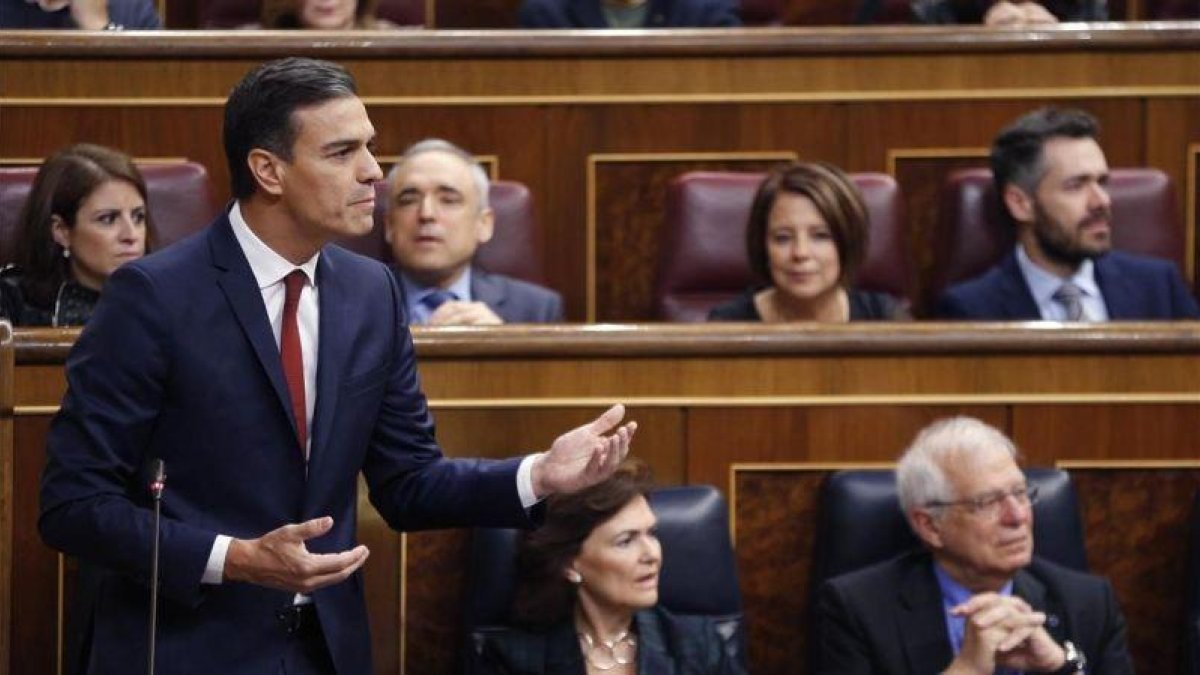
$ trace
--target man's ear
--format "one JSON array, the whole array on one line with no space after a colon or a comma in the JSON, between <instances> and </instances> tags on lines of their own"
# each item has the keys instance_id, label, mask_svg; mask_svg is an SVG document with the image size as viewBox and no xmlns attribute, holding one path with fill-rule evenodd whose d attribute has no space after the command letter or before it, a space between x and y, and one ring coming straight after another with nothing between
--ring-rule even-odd
<instances>
[{"instance_id":1,"label":"man's ear","mask_svg":"<svg viewBox=\"0 0 1200 675\"><path fill-rule=\"evenodd\" d=\"M909 520L913 530L926 546L932 549L941 549L944 545L940 529L940 523L931 512L923 509L914 509L909 515Z\"/></svg>"},{"instance_id":2,"label":"man's ear","mask_svg":"<svg viewBox=\"0 0 1200 675\"><path fill-rule=\"evenodd\" d=\"M282 185L282 180L286 172L286 164L275 154L261 148L254 148L248 153L246 161L252 175L260 188L264 193L275 196L281 195L283 190Z\"/></svg>"},{"instance_id":3,"label":"man's ear","mask_svg":"<svg viewBox=\"0 0 1200 675\"><path fill-rule=\"evenodd\" d=\"M490 240L494 234L494 211L490 208L486 208L481 211L476 223L476 239L478 244L483 244Z\"/></svg>"},{"instance_id":4,"label":"man's ear","mask_svg":"<svg viewBox=\"0 0 1200 675\"><path fill-rule=\"evenodd\" d=\"M1033 198L1021 188L1013 183L1009 183L1004 187L1003 200L1005 205L1013 219L1020 223L1032 223L1035 219Z\"/></svg>"}]
</instances>

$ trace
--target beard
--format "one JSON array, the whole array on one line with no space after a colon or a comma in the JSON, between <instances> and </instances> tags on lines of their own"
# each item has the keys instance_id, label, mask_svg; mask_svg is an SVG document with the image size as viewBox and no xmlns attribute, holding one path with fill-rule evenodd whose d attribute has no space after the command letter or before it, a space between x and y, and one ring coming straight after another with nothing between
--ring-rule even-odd
<instances>
[{"instance_id":1,"label":"beard","mask_svg":"<svg viewBox=\"0 0 1200 675\"><path fill-rule=\"evenodd\" d=\"M1035 199L1034 204L1034 214L1033 233L1039 247L1045 256L1055 262L1077 269L1085 260L1094 259L1108 252L1111 247L1111 234L1107 232L1100 242L1093 245L1083 244L1082 235L1084 228L1097 222L1103 222L1111 226L1111 210L1106 207L1096 208L1072 227L1067 226L1053 217Z\"/></svg>"}]
</instances>

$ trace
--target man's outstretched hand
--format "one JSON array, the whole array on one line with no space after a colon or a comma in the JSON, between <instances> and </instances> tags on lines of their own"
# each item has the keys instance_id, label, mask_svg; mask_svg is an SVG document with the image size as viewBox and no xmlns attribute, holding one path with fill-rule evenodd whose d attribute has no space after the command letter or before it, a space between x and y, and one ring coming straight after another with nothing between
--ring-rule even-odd
<instances>
[{"instance_id":1,"label":"man's outstretched hand","mask_svg":"<svg viewBox=\"0 0 1200 675\"><path fill-rule=\"evenodd\" d=\"M610 476L628 452L631 440L637 428L636 422L631 422L618 426L625 414L624 406L618 403L593 421L576 428L558 437L554 442L550 450L538 458L533 465L531 478L535 494L539 499L553 494L574 492L600 482Z\"/></svg>"},{"instance_id":2,"label":"man's outstretched hand","mask_svg":"<svg viewBox=\"0 0 1200 675\"><path fill-rule=\"evenodd\" d=\"M321 517L297 524L285 525L252 540L232 539L225 560L224 577L226 581L242 581L298 593L311 593L320 588L343 581L364 564L369 554L368 549L362 545L350 550L332 554L315 554L309 552L304 542L327 533L333 527L332 517Z\"/></svg>"}]
</instances>

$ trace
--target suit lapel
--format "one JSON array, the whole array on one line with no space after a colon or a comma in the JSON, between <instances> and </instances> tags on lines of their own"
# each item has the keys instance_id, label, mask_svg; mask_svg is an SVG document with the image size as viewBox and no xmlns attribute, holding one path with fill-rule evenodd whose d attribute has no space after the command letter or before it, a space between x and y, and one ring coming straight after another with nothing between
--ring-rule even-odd
<instances>
[{"instance_id":1,"label":"suit lapel","mask_svg":"<svg viewBox=\"0 0 1200 675\"><path fill-rule=\"evenodd\" d=\"M1137 294L1125 276L1120 273L1110 255L1105 255L1095 259L1093 267L1097 285L1103 297L1103 300L1111 320L1125 319L1144 315L1145 309L1137 306Z\"/></svg>"},{"instance_id":2,"label":"suit lapel","mask_svg":"<svg viewBox=\"0 0 1200 675\"><path fill-rule=\"evenodd\" d=\"M1036 577L1027 570L1023 569L1018 571L1014 578L1013 593L1024 600L1036 611L1044 612L1046 616L1045 628L1052 638L1060 644L1069 637L1069 631L1066 622L1066 615L1063 608L1056 598L1050 595L1044 584Z\"/></svg>"},{"instance_id":3,"label":"suit lapel","mask_svg":"<svg viewBox=\"0 0 1200 675\"><path fill-rule=\"evenodd\" d=\"M954 657L950 644L941 597L941 592L933 572L932 563L927 556L919 556L915 564L910 567L901 584L900 591L901 611L897 617L897 631L907 659L909 673L919 674L942 672Z\"/></svg>"},{"instance_id":4,"label":"suit lapel","mask_svg":"<svg viewBox=\"0 0 1200 675\"><path fill-rule=\"evenodd\" d=\"M350 298L336 272L337 261L331 259L329 252L330 247L326 247L318 261L316 276L319 292L319 339L316 384L317 396L315 402L309 462L310 472L316 468L316 464L324 459L324 450L328 444L347 354L347 342Z\"/></svg>"},{"instance_id":5,"label":"suit lapel","mask_svg":"<svg viewBox=\"0 0 1200 675\"><path fill-rule=\"evenodd\" d=\"M653 610L642 610L635 614L635 623L637 628L638 650L636 658L639 673L652 673L666 675L671 675L678 672L677 664L668 652L667 640Z\"/></svg>"},{"instance_id":6,"label":"suit lapel","mask_svg":"<svg viewBox=\"0 0 1200 675\"><path fill-rule=\"evenodd\" d=\"M244 254L238 244L226 214L210 228L208 237L214 266L223 272L218 277L218 283L274 390L282 409L290 421L295 433L295 422L293 418L280 356L263 303L262 295Z\"/></svg>"},{"instance_id":7,"label":"suit lapel","mask_svg":"<svg viewBox=\"0 0 1200 675\"><path fill-rule=\"evenodd\" d=\"M478 268L473 268L471 274L471 288L472 300L482 302L495 310L499 314L498 308L502 306L506 300L504 292L491 275Z\"/></svg>"},{"instance_id":8,"label":"suit lapel","mask_svg":"<svg viewBox=\"0 0 1200 675\"><path fill-rule=\"evenodd\" d=\"M1003 283L1003 299L1005 318L1012 319L1019 319L1036 320L1041 318L1041 314L1017 261L1015 251L1009 253L1002 262L1004 273L1002 277Z\"/></svg>"}]
</instances>

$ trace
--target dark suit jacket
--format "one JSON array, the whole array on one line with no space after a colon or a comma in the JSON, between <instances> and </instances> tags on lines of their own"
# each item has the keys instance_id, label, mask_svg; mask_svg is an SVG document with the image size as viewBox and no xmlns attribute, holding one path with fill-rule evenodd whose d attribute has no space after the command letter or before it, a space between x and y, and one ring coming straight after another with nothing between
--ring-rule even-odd
<instances>
[{"instance_id":1,"label":"dark suit jacket","mask_svg":"<svg viewBox=\"0 0 1200 675\"><path fill-rule=\"evenodd\" d=\"M159 674L274 673L287 637L275 612L291 604L293 594L248 584L201 585L201 577L217 533L251 539L287 523L328 515L335 521L330 533L307 543L312 552L338 552L356 545L357 474L365 474L372 502L392 528L408 529L476 524L513 527L528 523L514 485L518 461L445 460L433 436L433 422L422 394L398 285L386 266L332 245L324 248L315 272L320 304L319 354L310 456L306 467L298 442L278 350L255 279L224 214L205 231L118 270L109 279L98 307L67 360L68 389L48 437L48 462L42 480L40 530L47 544L100 567L90 645L91 673L125 673L144 660L152 523L145 468L154 457L164 459L169 477L163 501L161 552L162 590L157 658ZM369 634L360 573L312 594L333 659L340 673L371 673Z\"/></svg>"},{"instance_id":2,"label":"dark suit jacket","mask_svg":"<svg viewBox=\"0 0 1200 675\"><path fill-rule=\"evenodd\" d=\"M1095 260L1095 276L1111 320L1200 319L1200 311L1175 266L1164 260L1117 251L1111 251ZM1009 253L1000 263L981 276L950 288L938 302L935 313L938 317L973 320L1039 320L1041 315L1021 271L1014 252Z\"/></svg>"},{"instance_id":3,"label":"dark suit jacket","mask_svg":"<svg viewBox=\"0 0 1200 675\"><path fill-rule=\"evenodd\" d=\"M737 647L727 644L731 637L722 636L708 617L672 614L660 606L634 614L638 643L637 672L650 675L744 675L745 669L731 653L737 653ZM585 675L585 665L572 621L567 620L544 631L528 631L515 628L490 630L485 633L475 661L467 665L469 675Z\"/></svg>"},{"instance_id":4,"label":"dark suit jacket","mask_svg":"<svg viewBox=\"0 0 1200 675\"><path fill-rule=\"evenodd\" d=\"M471 285L472 299L486 303L505 323L542 323L563 321L562 297L556 292L541 286L502 275L489 273L475 266L472 270Z\"/></svg>"},{"instance_id":5,"label":"dark suit jacket","mask_svg":"<svg viewBox=\"0 0 1200 675\"><path fill-rule=\"evenodd\" d=\"M900 301L885 293L853 289L848 293L850 321L865 321L903 319L909 318L905 309ZM750 290L730 300L715 307L708 313L708 321L763 321L754 303L754 296L758 290Z\"/></svg>"},{"instance_id":6,"label":"dark suit jacket","mask_svg":"<svg viewBox=\"0 0 1200 675\"><path fill-rule=\"evenodd\" d=\"M733 0L650 0L650 8L645 28L720 27L740 26L741 22L737 10L737 3ZM519 25L526 28L595 29L609 28L601 7L602 0L524 0L519 11Z\"/></svg>"},{"instance_id":7,"label":"dark suit jacket","mask_svg":"<svg viewBox=\"0 0 1200 675\"><path fill-rule=\"evenodd\" d=\"M864 674L927 675L943 671L953 659L939 587L933 571L931 555L921 550L828 580L818 591L816 614L819 655L818 673L845 675ZM1014 593L1027 601L1035 610L1047 612L1047 630L1056 641L1071 640L1087 657L1089 675L1132 675L1133 669L1126 645L1126 627L1109 582L1098 577L1074 571L1035 557L1032 564L1014 577Z\"/></svg>"}]
</instances>

